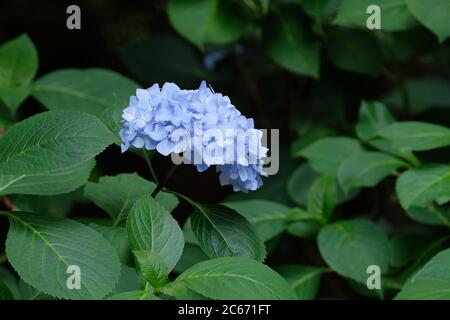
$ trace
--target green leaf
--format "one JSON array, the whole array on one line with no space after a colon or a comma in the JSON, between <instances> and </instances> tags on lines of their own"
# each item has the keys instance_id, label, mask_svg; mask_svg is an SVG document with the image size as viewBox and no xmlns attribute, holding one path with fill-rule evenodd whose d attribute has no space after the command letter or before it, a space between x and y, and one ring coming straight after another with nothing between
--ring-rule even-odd
<instances>
[{"instance_id":1,"label":"green leaf","mask_svg":"<svg viewBox=\"0 0 450 320\"><path fill-rule=\"evenodd\" d=\"M378 131L392 124L396 121L385 105L379 102L372 102L362 101L360 106L359 113L358 122L355 127L357 136L363 141L367 141L371 139L376 137Z\"/></svg>"},{"instance_id":2,"label":"green leaf","mask_svg":"<svg viewBox=\"0 0 450 320\"><path fill-rule=\"evenodd\" d=\"M24 34L3 44L0 48L0 98L8 108L13 115L19 106L29 94L29 85L37 72L38 66L38 55L35 47L28 35Z\"/></svg>"},{"instance_id":3,"label":"green leaf","mask_svg":"<svg viewBox=\"0 0 450 320\"><path fill-rule=\"evenodd\" d=\"M390 259L389 254L390 251L388 239L383 229L374 223L367 220L359 219L353 220L341 221L325 226L320 232L318 238L319 249L322 257L331 268L341 275L365 284L368 276L366 272L368 266L373 265L377 265L380 269L383 275L388 269Z\"/></svg>"},{"instance_id":4,"label":"green leaf","mask_svg":"<svg viewBox=\"0 0 450 320\"><path fill-rule=\"evenodd\" d=\"M75 203L80 197L80 189L73 192L64 194L49 196L25 195L12 195L11 198L12 203L21 211L32 212L38 212L43 213L48 216L61 217L66 217L69 213Z\"/></svg>"},{"instance_id":5,"label":"green leaf","mask_svg":"<svg viewBox=\"0 0 450 320\"><path fill-rule=\"evenodd\" d=\"M263 261L266 255L265 247L263 242L257 234L253 226L242 216L234 210L222 205L218 205L196 204L196 209L191 217L191 227L203 251L211 258L231 256L238 256L252 258L259 261Z\"/></svg>"},{"instance_id":6,"label":"green leaf","mask_svg":"<svg viewBox=\"0 0 450 320\"><path fill-rule=\"evenodd\" d=\"M91 222L88 226L100 234L110 243L113 248L115 248L120 260L122 264L127 265L131 265L131 252L126 231L125 228L117 226L107 226L99 225Z\"/></svg>"},{"instance_id":7,"label":"green leaf","mask_svg":"<svg viewBox=\"0 0 450 320\"><path fill-rule=\"evenodd\" d=\"M168 13L169 19L173 27L182 35L202 49L207 44L225 44L235 41L240 38L247 28L247 22L241 11L240 6L235 3L230 1L208 0L171 0L168 7Z\"/></svg>"},{"instance_id":8,"label":"green leaf","mask_svg":"<svg viewBox=\"0 0 450 320\"><path fill-rule=\"evenodd\" d=\"M321 222L325 222L329 219L335 208L337 203L337 194L336 179L333 177L324 175L316 179L312 185L308 193L307 200L307 212Z\"/></svg>"},{"instance_id":9,"label":"green leaf","mask_svg":"<svg viewBox=\"0 0 450 320\"><path fill-rule=\"evenodd\" d=\"M383 63L383 59L380 45L375 35L371 31L353 30L347 30L338 30L331 34L328 44L328 51L331 61L339 68L346 71L368 74L374 76L378 75L382 68Z\"/></svg>"},{"instance_id":10,"label":"green leaf","mask_svg":"<svg viewBox=\"0 0 450 320\"><path fill-rule=\"evenodd\" d=\"M295 221L288 226L287 231L290 235L301 238L308 239L315 237L319 230L319 227L314 224L307 221Z\"/></svg>"},{"instance_id":11,"label":"green leaf","mask_svg":"<svg viewBox=\"0 0 450 320\"><path fill-rule=\"evenodd\" d=\"M122 111L121 109L113 106L114 107L109 107L104 110L99 117L106 127L110 130L114 137L114 143L119 146L121 145L122 141L120 137L119 133L121 129Z\"/></svg>"},{"instance_id":12,"label":"green leaf","mask_svg":"<svg viewBox=\"0 0 450 320\"><path fill-rule=\"evenodd\" d=\"M169 213L166 209L165 209L154 199L148 195L142 197L135 202L129 213L126 226L131 248L134 250L148 250L162 257L168 266L168 271L172 270L183 252L184 240L182 232L177 222Z\"/></svg>"},{"instance_id":13,"label":"green leaf","mask_svg":"<svg viewBox=\"0 0 450 320\"><path fill-rule=\"evenodd\" d=\"M177 273L182 273L187 269L198 263L209 259L199 246L195 244L189 243L186 241L183 251L182 255L176 266L174 267L173 271Z\"/></svg>"},{"instance_id":14,"label":"green leaf","mask_svg":"<svg viewBox=\"0 0 450 320\"><path fill-rule=\"evenodd\" d=\"M4 285L11 294L15 301L16 300L20 300L22 297L19 288L18 278L14 275L8 270L1 267L0 268L0 283L3 283Z\"/></svg>"},{"instance_id":15,"label":"green leaf","mask_svg":"<svg viewBox=\"0 0 450 320\"><path fill-rule=\"evenodd\" d=\"M269 240L284 231L287 225L287 219L290 212L290 208L282 204L276 202L264 200L248 200L246 201L226 202L224 205L236 211L247 219L255 228L258 234L263 241Z\"/></svg>"},{"instance_id":16,"label":"green leaf","mask_svg":"<svg viewBox=\"0 0 450 320\"><path fill-rule=\"evenodd\" d=\"M52 72L44 76L36 81L33 85L33 96L49 110L72 110L83 111L98 116L107 108L113 106L118 108L122 108L127 105L131 96L139 86L138 84L113 71L104 69L65 69Z\"/></svg>"},{"instance_id":17,"label":"green leaf","mask_svg":"<svg viewBox=\"0 0 450 320\"><path fill-rule=\"evenodd\" d=\"M406 282L401 291L394 299L401 300L446 300L450 299L450 248L439 253L428 262L412 277Z\"/></svg>"},{"instance_id":18,"label":"green leaf","mask_svg":"<svg viewBox=\"0 0 450 320\"><path fill-rule=\"evenodd\" d=\"M341 163L346 159L352 155L364 151L358 141L354 139L346 137L332 137L330 138L324 138L317 141L300 151L301 156L307 159L311 167L318 172L329 175L336 176Z\"/></svg>"},{"instance_id":19,"label":"green leaf","mask_svg":"<svg viewBox=\"0 0 450 320\"><path fill-rule=\"evenodd\" d=\"M166 263L163 258L154 252L147 250L134 250L133 254L135 258L137 269L143 276L146 281L152 285L152 287L157 289L164 285L167 280L169 271Z\"/></svg>"},{"instance_id":20,"label":"green leaf","mask_svg":"<svg viewBox=\"0 0 450 320\"><path fill-rule=\"evenodd\" d=\"M291 152L293 157L299 157L301 150L310 144L322 138L326 137L335 136L337 135L336 130L329 127L323 126L314 126L308 129L306 133L301 133L299 138L292 144Z\"/></svg>"},{"instance_id":21,"label":"green leaf","mask_svg":"<svg viewBox=\"0 0 450 320\"><path fill-rule=\"evenodd\" d=\"M109 297L119 293L124 292L140 290L145 284L143 281L142 277L139 276L135 269L135 266L131 267L122 264L121 268L121 272L119 280L117 284L114 288L110 295L106 296Z\"/></svg>"},{"instance_id":22,"label":"green leaf","mask_svg":"<svg viewBox=\"0 0 450 320\"><path fill-rule=\"evenodd\" d=\"M201 262L190 268L181 274L175 281L175 283L183 282L190 289L204 296L214 299L227 300L227 299L238 300L264 300L268 299L279 300L286 300L294 299L294 293L285 280L277 273L265 265L254 260L242 257L223 257Z\"/></svg>"},{"instance_id":23,"label":"green leaf","mask_svg":"<svg viewBox=\"0 0 450 320\"><path fill-rule=\"evenodd\" d=\"M404 89L408 97L410 104L410 108L413 113L420 113L432 108L450 108L450 82L443 78L427 76L425 77L407 79L404 84ZM403 108L404 100L402 90L397 88L382 98L383 102L398 109Z\"/></svg>"},{"instance_id":24,"label":"green leaf","mask_svg":"<svg viewBox=\"0 0 450 320\"><path fill-rule=\"evenodd\" d=\"M418 20L436 35L441 43L450 36L450 25L448 22L450 19L450 0L429 0L425 2L420 0L405 0L410 11L414 16Z\"/></svg>"},{"instance_id":25,"label":"green leaf","mask_svg":"<svg viewBox=\"0 0 450 320\"><path fill-rule=\"evenodd\" d=\"M403 208L407 210L413 207L424 207L439 198L445 198L448 202L450 199L450 166L446 165L426 165L421 167L408 170L401 175L397 181L396 186L396 191L400 202Z\"/></svg>"},{"instance_id":26,"label":"green leaf","mask_svg":"<svg viewBox=\"0 0 450 320\"><path fill-rule=\"evenodd\" d=\"M362 101L359 112L358 122L355 127L358 138L362 140L378 150L384 151L394 155L397 155L406 159L415 165L418 161L410 151L402 151L397 148L394 148L389 140L377 138L377 132L392 124L396 121L385 105L379 102L372 102Z\"/></svg>"},{"instance_id":27,"label":"green leaf","mask_svg":"<svg viewBox=\"0 0 450 320\"><path fill-rule=\"evenodd\" d=\"M109 300L159 300L159 298L157 297L152 293L148 291L140 290L136 291L132 291L119 293L112 296L107 299Z\"/></svg>"},{"instance_id":28,"label":"green leaf","mask_svg":"<svg viewBox=\"0 0 450 320\"><path fill-rule=\"evenodd\" d=\"M287 188L288 193L293 201L297 204L302 206L306 206L307 198L308 193L310 188L319 175L318 173L311 169L311 167L307 164L303 164L297 167L290 177L288 181Z\"/></svg>"},{"instance_id":29,"label":"green leaf","mask_svg":"<svg viewBox=\"0 0 450 320\"><path fill-rule=\"evenodd\" d=\"M320 23L322 20L324 13L325 10L328 4L328 0L303 0L301 3L306 13L314 18Z\"/></svg>"},{"instance_id":30,"label":"green leaf","mask_svg":"<svg viewBox=\"0 0 450 320\"><path fill-rule=\"evenodd\" d=\"M406 214L412 219L420 223L432 225L438 225L438 226L442 225L450 227L450 208L444 209L446 208L439 207L433 204L429 204L428 206L424 207L412 207L406 210Z\"/></svg>"},{"instance_id":31,"label":"green leaf","mask_svg":"<svg viewBox=\"0 0 450 320\"><path fill-rule=\"evenodd\" d=\"M349 26L353 26L365 29L367 28L367 20L371 14L367 14L367 8L371 5L377 5L380 7L381 17L381 29L387 31L395 31L406 30L415 27L417 23L413 16L410 13L406 5L406 0L342 0L337 16L334 22L335 24Z\"/></svg>"},{"instance_id":32,"label":"green leaf","mask_svg":"<svg viewBox=\"0 0 450 320\"><path fill-rule=\"evenodd\" d=\"M14 300L14 296L13 295L10 291L8 287L3 283L1 279L0 280L0 300Z\"/></svg>"},{"instance_id":33,"label":"green leaf","mask_svg":"<svg viewBox=\"0 0 450 320\"><path fill-rule=\"evenodd\" d=\"M210 79L214 76L204 68L199 56L194 48L178 36L160 35L152 35L143 39L127 44L119 49L120 56L130 70L146 83L155 83L174 82L182 86L198 85L198 82L205 79Z\"/></svg>"},{"instance_id":34,"label":"green leaf","mask_svg":"<svg viewBox=\"0 0 450 320\"><path fill-rule=\"evenodd\" d=\"M8 130L0 141L0 150L5 151L0 154L0 194L26 194L47 195L71 192L85 183L94 164L92 159L106 148L113 141L113 137L106 127L96 118L88 114L74 111L52 111L38 114L15 125Z\"/></svg>"},{"instance_id":35,"label":"green leaf","mask_svg":"<svg viewBox=\"0 0 450 320\"><path fill-rule=\"evenodd\" d=\"M294 290L296 294L297 299L302 300L310 300L315 298L318 292L320 286L320 282L322 274L327 270L323 268L301 265L283 265L276 268L276 271L280 273L281 276L283 276Z\"/></svg>"},{"instance_id":36,"label":"green leaf","mask_svg":"<svg viewBox=\"0 0 450 320\"><path fill-rule=\"evenodd\" d=\"M402 150L413 151L422 151L434 149L450 145L450 129L443 126L429 123L409 121L410 122L399 122L388 126L378 131L378 135L383 138L390 140L393 148L398 148Z\"/></svg>"},{"instance_id":37,"label":"green leaf","mask_svg":"<svg viewBox=\"0 0 450 320\"><path fill-rule=\"evenodd\" d=\"M290 11L279 11L275 14L269 16L265 25L264 32L264 39L267 54L277 63L288 70L298 74L319 78L320 60L320 49L318 44L309 40L308 36L300 22L297 15Z\"/></svg>"},{"instance_id":38,"label":"green leaf","mask_svg":"<svg viewBox=\"0 0 450 320\"><path fill-rule=\"evenodd\" d=\"M390 265L397 267L403 267L412 261L416 261L420 254L425 251L428 246L433 242L437 240L436 237L418 233L406 233L397 235L390 239L391 255L391 260Z\"/></svg>"},{"instance_id":39,"label":"green leaf","mask_svg":"<svg viewBox=\"0 0 450 320\"><path fill-rule=\"evenodd\" d=\"M382 180L394 172L399 168L406 166L406 163L392 156L379 152L362 152L353 155L345 160L341 165L338 172L338 179L339 183L344 190L347 191L353 188L362 187L372 187L378 184Z\"/></svg>"},{"instance_id":40,"label":"green leaf","mask_svg":"<svg viewBox=\"0 0 450 320\"><path fill-rule=\"evenodd\" d=\"M49 218L36 214L16 212L7 214L10 222L10 227L6 242L6 249L8 260L23 280L40 291L59 298L76 299L100 299L112 290L119 278L120 270L120 264L115 250L101 235L82 224L71 220L60 218ZM70 274L67 273L68 267L74 265L80 267L81 283L81 288L70 290L66 287L66 283Z\"/></svg>"},{"instance_id":41,"label":"green leaf","mask_svg":"<svg viewBox=\"0 0 450 320\"><path fill-rule=\"evenodd\" d=\"M113 220L114 225L120 224L127 216L134 203L141 197L146 194L150 195L156 187L154 183L147 180L134 173L130 174L125 173L114 176L105 176L100 178L98 183L90 182L86 184L84 191L85 196L91 200L99 207L108 213ZM160 192L156 198L159 204L169 211L171 211L179 204L178 200L174 195L164 192Z\"/></svg>"}]
</instances>

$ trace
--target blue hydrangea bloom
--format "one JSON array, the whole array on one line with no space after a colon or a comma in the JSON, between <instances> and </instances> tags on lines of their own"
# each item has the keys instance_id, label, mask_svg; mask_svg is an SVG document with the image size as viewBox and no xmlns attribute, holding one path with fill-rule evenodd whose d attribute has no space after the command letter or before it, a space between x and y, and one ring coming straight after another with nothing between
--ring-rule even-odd
<instances>
[{"instance_id":1,"label":"blue hydrangea bloom","mask_svg":"<svg viewBox=\"0 0 450 320\"><path fill-rule=\"evenodd\" d=\"M260 175L264 175L262 158L266 156L267 149L261 145L262 132L254 128L253 119L248 119L235 108L228 97L214 91L203 81L197 90L185 90L172 83L165 83L161 89L157 83L147 89L137 89L136 94L130 98L129 106L122 111L122 128L119 134L122 141L122 153L132 147L154 150L166 156L172 153L182 153L185 159L195 164L199 173L214 165L220 174L220 181L222 185L232 185L235 191L242 191L255 190L263 184Z\"/></svg>"}]
</instances>

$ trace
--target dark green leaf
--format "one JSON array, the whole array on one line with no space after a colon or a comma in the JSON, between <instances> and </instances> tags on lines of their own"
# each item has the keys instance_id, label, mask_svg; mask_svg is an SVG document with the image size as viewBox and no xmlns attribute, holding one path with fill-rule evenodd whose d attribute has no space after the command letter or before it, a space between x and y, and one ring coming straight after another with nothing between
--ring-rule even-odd
<instances>
[{"instance_id":1,"label":"dark green leaf","mask_svg":"<svg viewBox=\"0 0 450 320\"><path fill-rule=\"evenodd\" d=\"M308 37L301 23L296 15L289 11L278 12L270 17L266 23L264 36L266 45L266 50L269 56L277 63L283 67L295 73L308 76L315 78L319 78L320 60L320 52L319 45L311 41Z\"/></svg>"},{"instance_id":2,"label":"dark green leaf","mask_svg":"<svg viewBox=\"0 0 450 320\"><path fill-rule=\"evenodd\" d=\"M140 85L113 71L104 69L66 69L53 72L44 76L36 81L33 86L33 96L37 99L49 110L72 110L83 111L98 116L108 107L124 108L128 103L130 97Z\"/></svg>"},{"instance_id":3,"label":"dark green leaf","mask_svg":"<svg viewBox=\"0 0 450 320\"><path fill-rule=\"evenodd\" d=\"M294 299L294 295L293 291L285 280L281 276L265 265L254 260L242 257L223 257L201 262L190 268L181 274L175 281L175 283L183 282L190 289L204 296L214 299L223 299L244 300L254 299L263 300L267 299L280 300L287 300Z\"/></svg>"},{"instance_id":4,"label":"dark green leaf","mask_svg":"<svg viewBox=\"0 0 450 320\"><path fill-rule=\"evenodd\" d=\"M113 137L107 128L96 118L88 114L74 111L52 111L38 114L11 127L0 141L0 150L5 151L0 154L0 194L26 194L47 195L71 192L85 183L94 164L93 158L113 142Z\"/></svg>"},{"instance_id":5,"label":"dark green leaf","mask_svg":"<svg viewBox=\"0 0 450 320\"><path fill-rule=\"evenodd\" d=\"M168 7L168 14L171 24L178 32L201 48L206 44L223 44L232 42L238 39L245 31L247 27L247 22L242 13L239 5L230 1L208 0L171 0Z\"/></svg>"},{"instance_id":6,"label":"dark green leaf","mask_svg":"<svg viewBox=\"0 0 450 320\"><path fill-rule=\"evenodd\" d=\"M282 204L271 201L263 200L249 200L247 201L227 202L223 205L235 210L242 215L255 227L258 234L263 241L269 240L282 232L286 228L288 216L290 212L290 208Z\"/></svg>"},{"instance_id":7,"label":"dark green leaf","mask_svg":"<svg viewBox=\"0 0 450 320\"><path fill-rule=\"evenodd\" d=\"M266 255L265 247L263 242L257 234L253 226L242 216L234 210L222 205L217 205L197 204L196 209L191 218L191 223L192 229L203 251L211 258L231 256L238 256L252 258L256 260L263 261Z\"/></svg>"},{"instance_id":8,"label":"dark green leaf","mask_svg":"<svg viewBox=\"0 0 450 320\"><path fill-rule=\"evenodd\" d=\"M86 184L84 191L85 196L93 201L96 205L104 210L110 215L113 220L113 224L117 225L125 220L131 208L137 199L146 194L150 195L157 185L139 176L135 173L130 174L124 173L113 176L105 176L100 178L98 183L90 182ZM165 192L162 192L157 195L156 199L160 205L171 212L179 203L177 198L173 195Z\"/></svg>"},{"instance_id":9,"label":"dark green leaf","mask_svg":"<svg viewBox=\"0 0 450 320\"><path fill-rule=\"evenodd\" d=\"M8 214L10 227L6 243L6 249L8 260L23 280L39 290L56 297L72 299L98 299L103 297L112 290L119 278L120 270L120 264L115 250L101 235L82 224L71 220L60 218L49 218L36 214L16 212ZM70 274L67 273L68 267L74 265L80 267L81 285L80 289L69 290L66 283Z\"/></svg>"},{"instance_id":10,"label":"dark green leaf","mask_svg":"<svg viewBox=\"0 0 450 320\"><path fill-rule=\"evenodd\" d=\"M10 111L13 114L28 95L30 91L29 86L37 71L38 67L38 58L36 49L29 36L25 34L3 44L0 48L0 101L3 101Z\"/></svg>"},{"instance_id":11,"label":"dark green leaf","mask_svg":"<svg viewBox=\"0 0 450 320\"><path fill-rule=\"evenodd\" d=\"M374 223L367 220L357 219L337 222L333 224L325 226L320 232L318 238L318 242L321 255L330 267L342 276L351 278L361 283L366 283L368 276L366 272L369 265L378 265L382 274L386 272L388 268L390 259L389 254L390 250L389 246L389 242L384 230Z\"/></svg>"}]
</instances>

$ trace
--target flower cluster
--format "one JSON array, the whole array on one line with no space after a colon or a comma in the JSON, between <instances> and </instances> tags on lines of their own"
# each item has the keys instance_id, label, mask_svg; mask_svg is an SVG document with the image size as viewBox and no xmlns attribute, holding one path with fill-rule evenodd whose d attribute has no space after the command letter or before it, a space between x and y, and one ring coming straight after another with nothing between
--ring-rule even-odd
<instances>
[{"instance_id":1,"label":"flower cluster","mask_svg":"<svg viewBox=\"0 0 450 320\"><path fill-rule=\"evenodd\" d=\"M182 153L185 159L196 165L198 171L203 171L215 164L220 176L221 185L232 185L235 191L255 190L263 184L260 175L264 175L262 158L266 156L267 149L261 145L262 132L254 128L254 123L252 119L248 119L235 108L228 97L214 91L203 81L197 90L185 90L172 83L165 83L161 89L157 83L147 89L137 89L136 96L132 96L128 107L123 110L122 119L123 124L120 134L122 141L122 152L126 151L130 146L152 150L156 149L159 153L166 156L172 153Z\"/></svg>"}]
</instances>

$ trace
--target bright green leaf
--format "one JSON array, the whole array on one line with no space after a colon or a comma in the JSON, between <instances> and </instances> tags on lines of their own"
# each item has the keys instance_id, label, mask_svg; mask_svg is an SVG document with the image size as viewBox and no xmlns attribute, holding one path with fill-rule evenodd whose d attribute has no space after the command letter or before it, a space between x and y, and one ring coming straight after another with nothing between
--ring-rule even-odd
<instances>
[{"instance_id":1,"label":"bright green leaf","mask_svg":"<svg viewBox=\"0 0 450 320\"><path fill-rule=\"evenodd\" d=\"M160 288L167 280L169 271L166 263L162 257L152 251L146 250L134 250L133 254L135 258L137 269L143 276L146 281L154 288Z\"/></svg>"}]
</instances>

